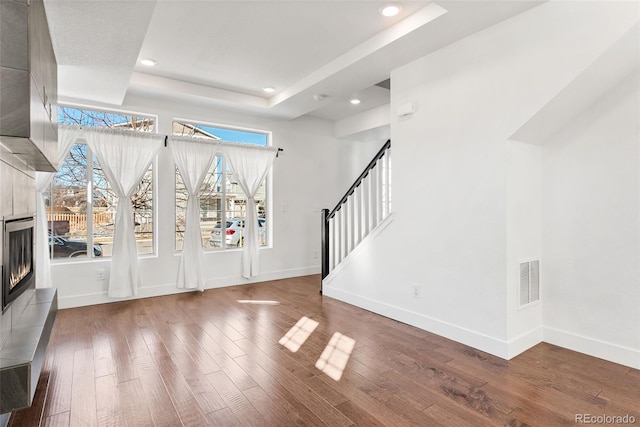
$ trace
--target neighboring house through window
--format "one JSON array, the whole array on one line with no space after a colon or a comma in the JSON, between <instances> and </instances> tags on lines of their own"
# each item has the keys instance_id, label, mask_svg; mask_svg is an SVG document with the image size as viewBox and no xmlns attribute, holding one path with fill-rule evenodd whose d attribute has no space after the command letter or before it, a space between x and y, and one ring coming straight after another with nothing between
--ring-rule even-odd
<instances>
[{"instance_id":1,"label":"neighboring house through window","mask_svg":"<svg viewBox=\"0 0 640 427\"><path fill-rule=\"evenodd\" d=\"M200 190L201 223L203 246L210 250L242 247L244 242L244 228L246 213L246 197L234 178L229 167L222 154L218 152ZM211 125L192 123L185 121L173 121L173 135L198 137L199 138L244 144L254 144L262 146L270 146L270 132L235 128L218 125ZM256 202L258 210L259 242L262 247L269 243L269 233L268 190L267 179L261 185L256 196ZM187 194L182 178L176 168L176 250L181 250L184 232Z\"/></svg>"}]
</instances>

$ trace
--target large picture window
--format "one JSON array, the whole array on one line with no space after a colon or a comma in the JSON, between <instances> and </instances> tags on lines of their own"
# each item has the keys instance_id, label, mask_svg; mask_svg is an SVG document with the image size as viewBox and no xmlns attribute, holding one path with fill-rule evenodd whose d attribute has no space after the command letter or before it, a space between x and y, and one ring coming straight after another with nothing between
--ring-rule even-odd
<instances>
[{"instance_id":1,"label":"large picture window","mask_svg":"<svg viewBox=\"0 0 640 427\"><path fill-rule=\"evenodd\" d=\"M246 213L246 197L236 181L221 152L217 154L200 190L201 223L203 247L212 250L239 248L244 244L244 228ZM173 125L173 134L179 136L190 136L199 138L244 144L254 144L262 146L270 145L270 132L231 128L217 125L208 125L175 121ZM187 192L181 176L176 168L176 217L175 240L176 250L181 250L184 235ZM259 240L260 246L265 246L269 243L268 178L261 185L256 196L258 212Z\"/></svg>"},{"instance_id":2,"label":"large picture window","mask_svg":"<svg viewBox=\"0 0 640 427\"><path fill-rule=\"evenodd\" d=\"M111 257L114 232L114 224L117 197L109 185L99 162L88 146L83 143L78 143L73 146L53 179L49 192L45 194L47 206L50 252L52 258L101 257ZM59 123L92 127L110 127L142 132L154 132L155 118L138 115L97 111L64 106L59 108ZM135 230L138 254L151 254L154 250L154 184L152 163L141 181L131 199L134 215Z\"/></svg>"}]
</instances>

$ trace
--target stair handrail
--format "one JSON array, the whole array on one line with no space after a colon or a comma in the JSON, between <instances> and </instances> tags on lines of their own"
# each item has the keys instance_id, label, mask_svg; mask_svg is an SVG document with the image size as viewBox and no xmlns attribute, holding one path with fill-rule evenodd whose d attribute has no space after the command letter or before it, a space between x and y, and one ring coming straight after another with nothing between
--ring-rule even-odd
<instances>
[{"instance_id":1,"label":"stair handrail","mask_svg":"<svg viewBox=\"0 0 640 427\"><path fill-rule=\"evenodd\" d=\"M334 208L329 212L327 220L331 219L336 213L348 199L349 197L368 175L371 170L376 166L377 161L381 159L384 155L391 145L391 141L389 138L386 142L378 152L360 175Z\"/></svg>"},{"instance_id":2,"label":"stair handrail","mask_svg":"<svg viewBox=\"0 0 640 427\"><path fill-rule=\"evenodd\" d=\"M329 272L329 222L347 201L349 198L361 184L364 179L368 176L371 170L375 168L377 163L385 154L392 144L390 138L381 148L366 167L360 175L334 208L330 211L329 209L322 209L321 243L322 247L321 272L321 278L323 279L328 276ZM320 294L322 294L322 287L320 290Z\"/></svg>"}]
</instances>

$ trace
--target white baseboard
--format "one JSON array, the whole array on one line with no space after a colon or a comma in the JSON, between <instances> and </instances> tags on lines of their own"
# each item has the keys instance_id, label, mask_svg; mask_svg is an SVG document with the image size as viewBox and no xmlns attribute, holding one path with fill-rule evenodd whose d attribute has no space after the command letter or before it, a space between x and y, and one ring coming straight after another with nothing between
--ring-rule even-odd
<instances>
[{"instance_id":1,"label":"white baseboard","mask_svg":"<svg viewBox=\"0 0 640 427\"><path fill-rule=\"evenodd\" d=\"M506 359L511 359L517 355L522 353L543 341L543 327L537 327L513 339L508 341L508 358Z\"/></svg>"},{"instance_id":2,"label":"white baseboard","mask_svg":"<svg viewBox=\"0 0 640 427\"><path fill-rule=\"evenodd\" d=\"M237 285L275 280L283 279L287 278L304 276L316 274L320 274L320 266L312 266L310 267L299 268L293 269L281 270L263 273L250 279L247 279L239 275L223 277L207 280L206 289Z\"/></svg>"},{"instance_id":3,"label":"white baseboard","mask_svg":"<svg viewBox=\"0 0 640 427\"><path fill-rule=\"evenodd\" d=\"M634 349L603 341L548 327L543 328L543 338L544 342L555 345L609 361L637 369L640 369L640 349Z\"/></svg>"},{"instance_id":4,"label":"white baseboard","mask_svg":"<svg viewBox=\"0 0 640 427\"><path fill-rule=\"evenodd\" d=\"M508 360L536 345L540 342L544 342L633 368L640 369L640 349L635 349L622 346L552 328L544 327L535 328L511 340L506 341L424 315L345 291L327 286L326 281L323 290L323 295L328 296L436 334Z\"/></svg>"},{"instance_id":5,"label":"white baseboard","mask_svg":"<svg viewBox=\"0 0 640 427\"><path fill-rule=\"evenodd\" d=\"M138 295L124 298L114 298L108 297L106 292L79 295L65 296L59 296L58 301L58 307L61 309L108 303L159 296L189 292L193 292L195 289L181 289L177 288L175 283L150 286L142 286L138 288ZM223 277L207 280L205 289L210 289L261 282L316 274L320 274L320 267L318 266L300 268L267 272L259 275L250 279L246 279L239 275Z\"/></svg>"},{"instance_id":6,"label":"white baseboard","mask_svg":"<svg viewBox=\"0 0 640 427\"><path fill-rule=\"evenodd\" d=\"M506 341L477 332L418 313L348 292L327 286L325 281L323 288L323 295L360 307L373 312L436 334L486 352L504 359L509 358L509 345Z\"/></svg>"}]
</instances>

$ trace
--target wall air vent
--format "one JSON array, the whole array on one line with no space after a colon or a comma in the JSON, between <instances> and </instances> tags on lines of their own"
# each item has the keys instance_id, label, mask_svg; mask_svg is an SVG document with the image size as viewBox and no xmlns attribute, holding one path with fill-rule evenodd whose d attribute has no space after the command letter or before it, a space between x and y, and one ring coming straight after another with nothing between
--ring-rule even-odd
<instances>
[{"instance_id":1,"label":"wall air vent","mask_svg":"<svg viewBox=\"0 0 640 427\"><path fill-rule=\"evenodd\" d=\"M539 260L533 260L531 261L520 263L519 270L519 305L523 306L540 300L539 264Z\"/></svg>"}]
</instances>

